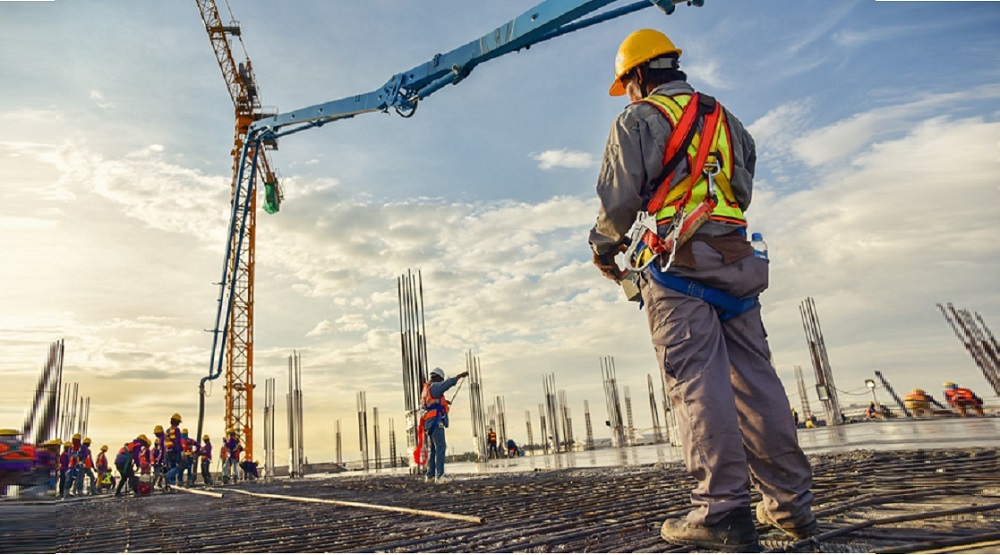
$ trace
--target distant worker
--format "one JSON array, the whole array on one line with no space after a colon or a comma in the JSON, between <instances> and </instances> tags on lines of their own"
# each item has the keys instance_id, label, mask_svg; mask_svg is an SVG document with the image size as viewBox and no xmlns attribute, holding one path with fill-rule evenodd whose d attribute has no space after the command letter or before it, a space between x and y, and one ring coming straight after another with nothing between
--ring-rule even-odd
<instances>
[{"instance_id":1,"label":"distant worker","mask_svg":"<svg viewBox=\"0 0 1000 555\"><path fill-rule=\"evenodd\" d=\"M71 487L69 483L70 469L70 462L71 458L70 453L72 446L72 442L65 442L63 445L63 450L59 457L59 471L58 494L59 498L66 498L69 494L69 490Z\"/></svg>"},{"instance_id":2,"label":"distant worker","mask_svg":"<svg viewBox=\"0 0 1000 555\"><path fill-rule=\"evenodd\" d=\"M185 428L181 430L182 452L182 470L179 475L179 483L186 485L190 487L194 485L197 472L196 465L195 455L197 448L196 442L188 436L188 430Z\"/></svg>"},{"instance_id":3,"label":"distant worker","mask_svg":"<svg viewBox=\"0 0 1000 555\"><path fill-rule=\"evenodd\" d=\"M221 450L220 457L223 467L223 484L231 483L235 484L237 480L239 460L243 449L236 434L236 430L232 428L228 430L228 437L223 443Z\"/></svg>"},{"instance_id":4,"label":"distant worker","mask_svg":"<svg viewBox=\"0 0 1000 555\"><path fill-rule=\"evenodd\" d=\"M95 467L97 474L97 490L102 491L105 487L107 485L111 483L110 476L110 465L106 455L109 448L107 445L102 445L95 461Z\"/></svg>"},{"instance_id":5,"label":"distant worker","mask_svg":"<svg viewBox=\"0 0 1000 555\"><path fill-rule=\"evenodd\" d=\"M116 488L115 497L120 497L122 488L127 484L134 494L138 495L137 484L135 477L135 468L142 455L143 449L148 448L151 442L146 435L142 434L130 442L125 444L119 451L115 459L115 465L120 475L120 480Z\"/></svg>"},{"instance_id":6,"label":"distant worker","mask_svg":"<svg viewBox=\"0 0 1000 555\"><path fill-rule=\"evenodd\" d=\"M513 458L519 456L520 452L516 443L512 439L508 439L506 443L508 457Z\"/></svg>"},{"instance_id":7,"label":"distant worker","mask_svg":"<svg viewBox=\"0 0 1000 555\"><path fill-rule=\"evenodd\" d=\"M167 471L166 448L166 434L162 425L156 425L154 428L154 444L152 448L152 453L153 475L152 486L154 489L158 487L166 491L167 485L165 475Z\"/></svg>"},{"instance_id":8,"label":"distant worker","mask_svg":"<svg viewBox=\"0 0 1000 555\"><path fill-rule=\"evenodd\" d=\"M904 397L904 405L911 413L915 418L922 418L926 416L933 416L933 412L931 408L932 404L941 409L945 409L945 406L940 403L935 399L920 388L915 389Z\"/></svg>"},{"instance_id":9,"label":"distant worker","mask_svg":"<svg viewBox=\"0 0 1000 555\"><path fill-rule=\"evenodd\" d=\"M765 251L756 252L747 239L745 211L750 205L756 156L754 140L737 118L708 95L696 93L679 67L680 50L661 32L645 28L628 35L617 52L611 96L627 95L630 102L611 127L596 188L601 208L589 238L594 263L605 277L620 283L623 277L614 257L624 251L637 275L637 288L647 315L653 345L677 414L687 467L698 482L690 497L695 507L684 519L666 519L661 528L661 537L670 543L720 550L752 551L759 548L748 487L752 481L764 497L757 507L757 520L799 539L813 534L817 526L812 511L811 466L798 445L795 424L781 408L790 404L772 364L757 297L768 285L768 262ZM628 236L634 223L638 224L635 241Z\"/></svg>"},{"instance_id":10,"label":"distant worker","mask_svg":"<svg viewBox=\"0 0 1000 555\"><path fill-rule=\"evenodd\" d=\"M489 428L487 436L488 442L488 458L500 458L500 452L498 446L498 440L497 435L493 429L494 428Z\"/></svg>"},{"instance_id":11,"label":"distant worker","mask_svg":"<svg viewBox=\"0 0 1000 555\"><path fill-rule=\"evenodd\" d=\"M447 444L445 430L448 426L449 403L445 397L445 393L456 385L457 381L467 376L469 372L463 372L451 378L445 379L445 373L441 368L437 367L430 372L430 380L424 384L421 397L424 411L421 421L421 425L429 442L427 468L425 480L447 481L444 471Z\"/></svg>"},{"instance_id":12,"label":"distant worker","mask_svg":"<svg viewBox=\"0 0 1000 555\"><path fill-rule=\"evenodd\" d=\"M792 418L796 427L798 427L800 420L799 414L797 412L793 406L791 409Z\"/></svg>"},{"instance_id":13,"label":"distant worker","mask_svg":"<svg viewBox=\"0 0 1000 555\"><path fill-rule=\"evenodd\" d=\"M91 438L85 438L82 442L77 465L77 477L75 487L75 491L76 495L83 495L84 477L89 479L87 493L91 495L95 494L96 477L93 470L94 463L90 447L92 442Z\"/></svg>"},{"instance_id":14,"label":"distant worker","mask_svg":"<svg viewBox=\"0 0 1000 555\"><path fill-rule=\"evenodd\" d=\"M170 422L170 426L166 431L165 450L167 471L165 476L168 487L176 485L177 481L177 476L183 471L182 462L183 445L179 425L182 421L181 417L177 412L171 416Z\"/></svg>"},{"instance_id":15,"label":"distant worker","mask_svg":"<svg viewBox=\"0 0 1000 555\"><path fill-rule=\"evenodd\" d=\"M203 441L200 449L201 461L201 471L204 482L206 486L214 485L211 473L212 451L212 446L209 435L206 434L202 437Z\"/></svg>"},{"instance_id":16,"label":"distant worker","mask_svg":"<svg viewBox=\"0 0 1000 555\"><path fill-rule=\"evenodd\" d=\"M244 479L248 481L255 481L259 478L258 465L257 461L247 459L240 463L240 467L243 472Z\"/></svg>"},{"instance_id":17,"label":"distant worker","mask_svg":"<svg viewBox=\"0 0 1000 555\"><path fill-rule=\"evenodd\" d=\"M865 413L866 420L873 420L882 419L882 415L879 409L876 405L874 401L871 401Z\"/></svg>"},{"instance_id":18,"label":"distant worker","mask_svg":"<svg viewBox=\"0 0 1000 555\"><path fill-rule=\"evenodd\" d=\"M962 417L968 416L968 410L971 409L979 416L985 416L983 405L983 400L979 397L970 389L958 387L954 382L944 382L946 401L959 412Z\"/></svg>"}]
</instances>

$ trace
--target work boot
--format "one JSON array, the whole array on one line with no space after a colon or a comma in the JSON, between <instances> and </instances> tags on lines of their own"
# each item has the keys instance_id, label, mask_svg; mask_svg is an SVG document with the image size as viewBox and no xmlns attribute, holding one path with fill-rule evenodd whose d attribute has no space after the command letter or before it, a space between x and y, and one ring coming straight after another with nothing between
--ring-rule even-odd
<instances>
[{"instance_id":1,"label":"work boot","mask_svg":"<svg viewBox=\"0 0 1000 555\"><path fill-rule=\"evenodd\" d=\"M804 525L792 527L793 526L782 526L767 510L763 501L757 503L756 512L757 520L760 524L770 526L779 530L796 540L805 539L817 533L818 529L818 525L815 518L809 523Z\"/></svg>"},{"instance_id":2,"label":"work boot","mask_svg":"<svg viewBox=\"0 0 1000 555\"><path fill-rule=\"evenodd\" d=\"M684 519L669 519L664 522L661 528L661 537L666 541L673 544L695 546L721 552L760 552L758 537L751 515L749 507L740 507L727 515L717 523L708 526L690 524Z\"/></svg>"}]
</instances>

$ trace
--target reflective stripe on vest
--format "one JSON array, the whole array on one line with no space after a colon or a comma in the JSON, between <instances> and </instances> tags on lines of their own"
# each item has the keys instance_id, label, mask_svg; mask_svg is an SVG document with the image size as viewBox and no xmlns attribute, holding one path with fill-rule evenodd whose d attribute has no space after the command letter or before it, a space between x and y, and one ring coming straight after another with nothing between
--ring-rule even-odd
<instances>
[{"instance_id":1,"label":"reflective stripe on vest","mask_svg":"<svg viewBox=\"0 0 1000 555\"><path fill-rule=\"evenodd\" d=\"M714 177L716 204L709 219L745 226L746 220L732 190L731 183L733 167L729 130L723 110L719 124L709 151L714 153L722 169ZM676 129L686 106L691 102L692 94L682 94L677 96L651 95L641 100L657 108L670 121L672 128ZM680 203L691 187L691 176L689 175L673 186L667 195L663 205L656 213L656 218L659 224L668 224L677 212ZM702 172L695 182L688 201L684 208L686 212L692 212L704 199L707 192L707 180ZM692 161L697 154L702 140L702 130L696 132L687 150L688 168L692 167Z\"/></svg>"},{"instance_id":2,"label":"reflective stripe on vest","mask_svg":"<svg viewBox=\"0 0 1000 555\"><path fill-rule=\"evenodd\" d=\"M440 399L433 397L431 393L431 382L425 382L422 392L422 402L426 412L424 419L440 416L449 412L449 404L443 394Z\"/></svg>"}]
</instances>

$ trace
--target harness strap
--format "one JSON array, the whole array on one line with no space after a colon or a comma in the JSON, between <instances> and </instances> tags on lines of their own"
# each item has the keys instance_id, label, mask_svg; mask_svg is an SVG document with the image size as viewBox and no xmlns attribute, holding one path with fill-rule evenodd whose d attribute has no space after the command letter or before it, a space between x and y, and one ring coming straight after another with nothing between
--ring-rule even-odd
<instances>
[{"instance_id":1,"label":"harness strap","mask_svg":"<svg viewBox=\"0 0 1000 555\"><path fill-rule=\"evenodd\" d=\"M713 97L696 92L685 107L675 129L671 134L664 156L664 168L657 180L660 184L656 192L647 205L647 211L653 215L660 210L670 189L673 174L676 167L685 154L697 131L695 123L700 115L708 114L717 108L717 103ZM653 102L648 102L662 112L663 108ZM691 173L693 177L697 173L692 169Z\"/></svg>"},{"instance_id":2,"label":"harness strap","mask_svg":"<svg viewBox=\"0 0 1000 555\"><path fill-rule=\"evenodd\" d=\"M659 284L670 289L689 296L700 299L719 310L719 319L724 322L746 312L759 305L759 294L745 299L740 299L721 290L706 286L696 281L680 277L660 270L659 265L654 263L649 266L651 277Z\"/></svg>"}]
</instances>

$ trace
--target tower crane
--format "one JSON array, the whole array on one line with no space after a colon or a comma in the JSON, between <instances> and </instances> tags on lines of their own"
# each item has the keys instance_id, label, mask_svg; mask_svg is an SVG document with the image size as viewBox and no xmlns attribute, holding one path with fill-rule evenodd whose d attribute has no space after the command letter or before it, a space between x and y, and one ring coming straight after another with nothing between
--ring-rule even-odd
<instances>
[{"instance_id":1,"label":"tower crane","mask_svg":"<svg viewBox=\"0 0 1000 555\"><path fill-rule=\"evenodd\" d=\"M241 249L230 246L239 255L227 258L228 273L235 285L229 299L230 310L227 325L229 340L225 347L225 429L234 430L244 446L246 457L253 458L254 324L254 299L256 200L254 184L238 177L245 172L247 160L255 160L265 189L265 212L278 212L282 198L282 192L266 151L277 147L275 140L261 141L246 145L249 128L253 122L267 115L262 109L255 76L241 36L241 30L226 1L231 23L223 24L217 4L214 0L196 0L204 24L235 109L234 145L231 154L233 160L232 199L249 200L234 206L240 217L231 219L231 225L238 220L243 229L240 234L229 233L230 241L244 240ZM204 410L204 381L202 381L202 403L199 416L198 438L202 438L202 422ZM238 62L231 46L235 43L239 44L242 56ZM248 158L242 155L245 145L253 155Z\"/></svg>"}]
</instances>

